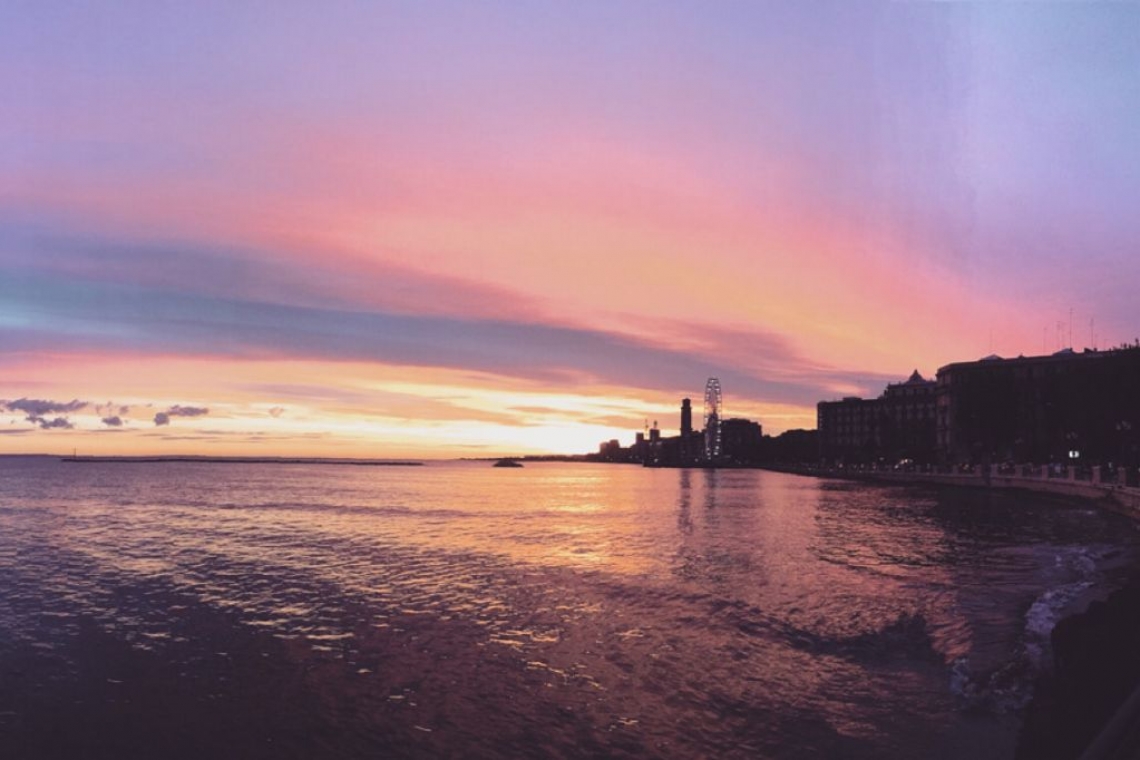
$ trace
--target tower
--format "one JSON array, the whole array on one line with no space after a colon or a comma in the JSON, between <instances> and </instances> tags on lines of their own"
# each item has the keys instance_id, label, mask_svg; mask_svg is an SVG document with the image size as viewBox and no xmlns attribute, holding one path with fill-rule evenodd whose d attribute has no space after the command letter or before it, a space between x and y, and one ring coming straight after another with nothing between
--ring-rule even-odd
<instances>
[{"instance_id":1,"label":"tower","mask_svg":"<svg viewBox=\"0 0 1140 760\"><path fill-rule=\"evenodd\" d=\"M681 416L680 429L682 437L688 437L692 432L692 417L691 400L688 398L683 398L681 406Z\"/></svg>"}]
</instances>

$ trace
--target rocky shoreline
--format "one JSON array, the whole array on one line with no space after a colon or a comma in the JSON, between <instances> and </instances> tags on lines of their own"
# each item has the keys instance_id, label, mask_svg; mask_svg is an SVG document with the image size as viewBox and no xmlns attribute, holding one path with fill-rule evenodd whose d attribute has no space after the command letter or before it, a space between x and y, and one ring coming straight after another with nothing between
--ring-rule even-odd
<instances>
[{"instance_id":1,"label":"rocky shoreline","mask_svg":"<svg viewBox=\"0 0 1140 760\"><path fill-rule=\"evenodd\" d=\"M1107 599L1092 602L1085 611L1059 620L1052 633L1053 669L1038 682L1033 698L1027 708L1018 743L1016 760L1071 760L1080 757L1093 743L1140 684L1140 570L1136 570L1125 586L1109 595ZM1140 735L1120 739L1126 746L1097 757L1140 757Z\"/></svg>"},{"instance_id":2,"label":"rocky shoreline","mask_svg":"<svg viewBox=\"0 0 1140 760\"><path fill-rule=\"evenodd\" d=\"M1140 671L1140 567L1130 567L1124 585L1104 598L1078 600L1071 613L1060 619L1049 636L1053 658L1051 670L1039 678L1025 712L1015 755L1016 760L1134 760L1140 758ZM1054 490L1049 482L1038 483L967 476L942 477L890 472L852 473L801 467L766 467L773 470L811 476L943 487L1024 488L1043 496L1094 504L1140 521L1134 489L1114 489L1109 493L1085 483L1062 483ZM1118 716L1127 701L1129 716Z\"/></svg>"}]
</instances>

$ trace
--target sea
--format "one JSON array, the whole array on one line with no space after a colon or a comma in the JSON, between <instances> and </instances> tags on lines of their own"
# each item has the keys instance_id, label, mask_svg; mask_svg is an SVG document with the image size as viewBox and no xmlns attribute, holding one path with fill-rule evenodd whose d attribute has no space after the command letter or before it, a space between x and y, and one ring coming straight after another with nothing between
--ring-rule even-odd
<instances>
[{"instance_id":1,"label":"sea","mask_svg":"<svg viewBox=\"0 0 1140 760\"><path fill-rule=\"evenodd\" d=\"M1132 521L1092 506L1019 493L847 482L754 470L659 469L572 462L497 469L488 462L428 462L419 467L221 462L68 462L48 457L0 457L0 745L4 758L643 758L1012 758L1026 702L1052 662L1048 636L1057 619L1120 584L1140 558L1140 534Z\"/></svg>"}]
</instances>

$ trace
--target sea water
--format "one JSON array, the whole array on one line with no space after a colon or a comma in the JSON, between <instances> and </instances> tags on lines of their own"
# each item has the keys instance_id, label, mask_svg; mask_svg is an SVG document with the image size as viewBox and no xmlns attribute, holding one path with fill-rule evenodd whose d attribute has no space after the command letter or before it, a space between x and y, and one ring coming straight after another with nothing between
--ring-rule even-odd
<instances>
[{"instance_id":1,"label":"sea water","mask_svg":"<svg viewBox=\"0 0 1140 760\"><path fill-rule=\"evenodd\" d=\"M749 470L676 470L579 463L529 463L521 469L492 468L489 462L430 462L422 467L229 463L69 463L50 458L0 458L0 741L17 757L508 757L1011 758L1022 708L1050 658L1048 632L1075 600L1111 587L1137 558L1138 534L1132 522L1098 509L1023 494L862 484Z\"/></svg>"}]
</instances>

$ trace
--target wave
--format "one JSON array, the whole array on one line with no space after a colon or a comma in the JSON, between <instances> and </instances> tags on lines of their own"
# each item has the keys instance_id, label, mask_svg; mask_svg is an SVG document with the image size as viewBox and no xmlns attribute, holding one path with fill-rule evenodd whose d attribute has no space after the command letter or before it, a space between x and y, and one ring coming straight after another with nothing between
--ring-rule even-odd
<instances>
[{"instance_id":1,"label":"wave","mask_svg":"<svg viewBox=\"0 0 1140 760\"><path fill-rule=\"evenodd\" d=\"M1036 681L1051 669L1052 648L1051 635L1060 620L1075 611L1075 604L1091 589L1097 585L1102 575L1100 563L1114 551L1111 547L1093 545L1076 547L1064 547L1055 551L1051 570L1056 576L1056 582L1037 596L1025 611L1021 637L1006 664L988 672L973 673L968 656L959 657L950 664L950 690L967 708L979 708L997 712L1009 712L1023 709L1032 698Z\"/></svg>"}]
</instances>

